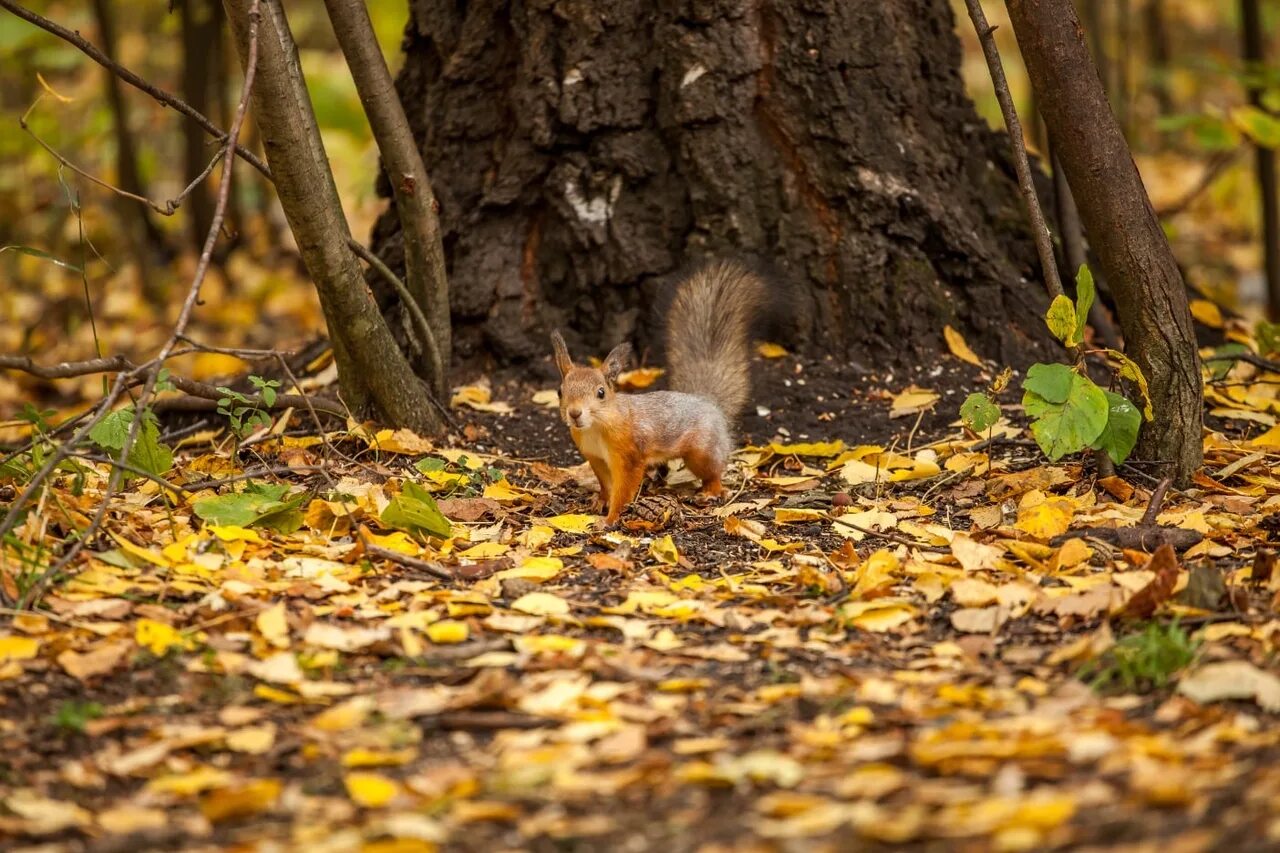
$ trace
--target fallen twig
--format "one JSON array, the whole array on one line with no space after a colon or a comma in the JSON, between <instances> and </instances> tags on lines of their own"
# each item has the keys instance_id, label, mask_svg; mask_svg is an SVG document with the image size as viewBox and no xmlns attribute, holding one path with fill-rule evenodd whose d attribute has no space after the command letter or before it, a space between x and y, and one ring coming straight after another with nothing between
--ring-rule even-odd
<instances>
[{"instance_id":1,"label":"fallen twig","mask_svg":"<svg viewBox=\"0 0 1280 853\"><path fill-rule=\"evenodd\" d=\"M942 552L946 552L946 549L920 542L896 533L870 529L845 520L831 513L827 513L826 518L841 526L851 529L868 536L923 550Z\"/></svg>"},{"instance_id":2,"label":"fallen twig","mask_svg":"<svg viewBox=\"0 0 1280 853\"><path fill-rule=\"evenodd\" d=\"M361 540L364 552L368 556L391 561L409 568L425 572L442 580L453 581L457 579L454 574L437 562L424 560L371 544L365 536L361 535Z\"/></svg>"}]
</instances>

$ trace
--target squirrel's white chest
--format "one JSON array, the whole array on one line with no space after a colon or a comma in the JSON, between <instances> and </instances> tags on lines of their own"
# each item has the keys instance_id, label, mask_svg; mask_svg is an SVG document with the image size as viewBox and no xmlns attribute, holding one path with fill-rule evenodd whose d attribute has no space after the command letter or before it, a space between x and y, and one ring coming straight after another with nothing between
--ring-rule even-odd
<instances>
[{"instance_id":1,"label":"squirrel's white chest","mask_svg":"<svg viewBox=\"0 0 1280 853\"><path fill-rule=\"evenodd\" d=\"M584 456L591 457L602 460L609 460L609 450L602 431L595 429L574 431L574 438L580 450Z\"/></svg>"}]
</instances>

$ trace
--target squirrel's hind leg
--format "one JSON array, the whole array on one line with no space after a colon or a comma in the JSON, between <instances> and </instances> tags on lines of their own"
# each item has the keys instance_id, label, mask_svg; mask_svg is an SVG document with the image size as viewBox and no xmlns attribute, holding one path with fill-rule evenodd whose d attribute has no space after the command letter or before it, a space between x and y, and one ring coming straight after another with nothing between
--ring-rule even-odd
<instances>
[{"instance_id":1,"label":"squirrel's hind leg","mask_svg":"<svg viewBox=\"0 0 1280 853\"><path fill-rule=\"evenodd\" d=\"M703 451L692 451L684 457L686 467L703 482L698 495L705 498L719 498L723 493L722 476L726 461Z\"/></svg>"}]
</instances>

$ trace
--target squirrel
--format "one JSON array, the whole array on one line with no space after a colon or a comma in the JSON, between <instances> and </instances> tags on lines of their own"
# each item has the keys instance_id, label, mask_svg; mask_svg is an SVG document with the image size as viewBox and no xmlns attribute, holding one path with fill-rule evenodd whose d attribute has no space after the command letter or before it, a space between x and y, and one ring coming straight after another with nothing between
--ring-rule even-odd
<instances>
[{"instance_id":1,"label":"squirrel","mask_svg":"<svg viewBox=\"0 0 1280 853\"><path fill-rule=\"evenodd\" d=\"M638 492L648 467L679 457L702 484L700 496L717 499L723 492L721 479L733 447L730 428L749 398L749 330L765 301L768 288L760 277L734 262L719 261L699 269L678 285L665 319L671 391L617 394L616 383L632 352L628 342L612 349L600 368L574 365L560 332L552 333L556 365L561 375L560 412L576 444L601 483L596 508L609 508L603 525L612 527Z\"/></svg>"}]
</instances>

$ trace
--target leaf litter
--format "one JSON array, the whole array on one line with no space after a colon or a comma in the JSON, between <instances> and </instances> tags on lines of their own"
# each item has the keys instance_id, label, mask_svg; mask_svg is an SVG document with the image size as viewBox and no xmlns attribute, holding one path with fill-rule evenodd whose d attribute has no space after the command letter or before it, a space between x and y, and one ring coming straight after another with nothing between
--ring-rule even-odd
<instances>
[{"instance_id":1,"label":"leaf litter","mask_svg":"<svg viewBox=\"0 0 1280 853\"><path fill-rule=\"evenodd\" d=\"M788 417L784 405L746 418L750 441L735 457L741 474L724 506L697 507L685 471L650 483L619 530L599 531L589 510L590 482L537 387L477 381L454 396L467 436L446 441L352 426L322 436L343 458L324 457L324 473L287 473L300 441L280 432L255 444L252 464L223 441L193 441L176 450L163 480L135 479L103 535L33 613L9 614L0 634L0 832L17 849L265 849L270 843L307 850L575 849L755 850L807 843L957 845L1020 851L1165 838L1203 847L1280 844L1276 657L1280 577L1274 557L1280 445L1264 432L1277 409L1265 375L1245 364L1209 396L1262 420L1219 420L1205 437L1206 468L1192 489L1165 494L1149 519L1157 479L1133 465L1096 484L1077 458L1047 464L1031 444L1010 391L984 436L964 431L954 417L964 393L993 379L955 332L949 372L866 378L857 392L829 368L761 347L762 400L808 396L808 421ZM110 470L90 461L66 474L7 544L3 583L22 585L35 553L53 554L94 509ZM1150 652L1162 686L1091 689L1090 677L1122 648ZM1172 668L1159 669L1161 632L1143 626L1176 624L1188 639ZM1195 531L1195 541L1108 539L1097 530ZM234 479L263 463L285 473Z\"/></svg>"}]
</instances>

